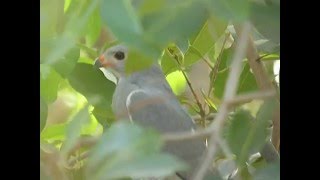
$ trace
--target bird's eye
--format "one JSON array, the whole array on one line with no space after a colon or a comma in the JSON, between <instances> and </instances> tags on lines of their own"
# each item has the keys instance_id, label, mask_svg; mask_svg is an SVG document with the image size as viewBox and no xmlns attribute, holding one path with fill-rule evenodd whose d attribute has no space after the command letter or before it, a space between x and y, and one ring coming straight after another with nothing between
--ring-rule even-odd
<instances>
[{"instance_id":1,"label":"bird's eye","mask_svg":"<svg viewBox=\"0 0 320 180\"><path fill-rule=\"evenodd\" d=\"M120 51L117 51L114 55L114 57L118 60L122 60L126 57L125 56L124 52Z\"/></svg>"}]
</instances>

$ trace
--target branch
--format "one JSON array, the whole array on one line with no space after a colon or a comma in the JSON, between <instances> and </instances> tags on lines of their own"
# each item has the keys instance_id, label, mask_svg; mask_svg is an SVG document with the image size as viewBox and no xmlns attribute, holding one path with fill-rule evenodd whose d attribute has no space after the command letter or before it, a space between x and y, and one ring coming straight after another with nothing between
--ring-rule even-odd
<instances>
[{"instance_id":1,"label":"branch","mask_svg":"<svg viewBox=\"0 0 320 180\"><path fill-rule=\"evenodd\" d=\"M248 39L247 58L250 66L252 70L258 86L261 90L274 89L274 87L269 79L265 69L262 62L261 63L260 58L256 48L253 41L252 37L249 36ZM280 118L274 117L273 121L272 142L275 147L278 147L280 142ZM240 32L240 26L235 26L236 33L239 34ZM280 97L278 93L277 98L280 102ZM278 107L276 111L280 111L279 108L281 107Z\"/></svg>"},{"instance_id":2,"label":"branch","mask_svg":"<svg viewBox=\"0 0 320 180\"><path fill-rule=\"evenodd\" d=\"M190 132L168 133L164 134L162 137L164 141L180 141L194 139L203 137L207 137L211 134L214 129L216 125L214 124L217 122L218 114L212 113L209 117L213 116L215 117L215 121L207 128L201 130L193 131L195 132ZM270 90L268 91L262 91L245 94L236 96L228 101L225 101L221 104L224 104L228 109L233 107L239 103L241 103L249 101L256 99L263 99L270 98L275 96L275 92ZM196 116L193 118L196 119L200 117ZM223 107L221 106L220 110Z\"/></svg>"},{"instance_id":3,"label":"branch","mask_svg":"<svg viewBox=\"0 0 320 180\"><path fill-rule=\"evenodd\" d=\"M251 93L246 94L239 96L236 97L228 101L228 104L234 106L244 103L246 103L254 99L264 99L268 98L273 97L277 94L276 93L274 90L266 90L268 91L263 91Z\"/></svg>"},{"instance_id":4,"label":"branch","mask_svg":"<svg viewBox=\"0 0 320 180\"><path fill-rule=\"evenodd\" d=\"M224 102L221 106L218 114L216 118L215 123L211 124L209 127L213 129L210 137L208 143L208 150L206 154L203 162L200 166L198 170L195 174L193 180L202 180L204 177L210 165L213 161L217 148L218 141L217 140L220 135L220 131L228 114L229 110L228 101L232 99L235 95L237 90L241 69L241 65L243 57L244 57L247 46L247 42L250 30L250 24L245 22L240 35L232 62L231 66L231 70L225 86Z\"/></svg>"}]
</instances>

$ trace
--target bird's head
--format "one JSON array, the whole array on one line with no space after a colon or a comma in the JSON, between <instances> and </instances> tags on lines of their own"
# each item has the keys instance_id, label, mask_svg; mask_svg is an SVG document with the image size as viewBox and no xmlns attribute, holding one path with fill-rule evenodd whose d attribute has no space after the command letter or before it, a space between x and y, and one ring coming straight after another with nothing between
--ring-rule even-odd
<instances>
[{"instance_id":1,"label":"bird's head","mask_svg":"<svg viewBox=\"0 0 320 180\"><path fill-rule=\"evenodd\" d=\"M116 45L109 48L95 60L94 65L95 67L99 68L103 68L111 70L116 73L120 74L124 74L125 66L125 62L127 59L128 54L128 50L126 46L124 45Z\"/></svg>"}]
</instances>

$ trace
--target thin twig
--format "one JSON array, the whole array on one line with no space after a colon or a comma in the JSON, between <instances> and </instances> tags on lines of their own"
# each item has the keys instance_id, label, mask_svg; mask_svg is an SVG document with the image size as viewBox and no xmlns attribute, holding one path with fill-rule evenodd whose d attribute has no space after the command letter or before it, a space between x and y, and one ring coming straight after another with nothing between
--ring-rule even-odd
<instances>
[{"instance_id":1,"label":"thin twig","mask_svg":"<svg viewBox=\"0 0 320 180\"><path fill-rule=\"evenodd\" d=\"M85 152L80 155L76 157L71 159L72 160L69 160L68 164L71 168L72 167L78 162L82 160L83 160L89 156L89 152L87 152L89 151Z\"/></svg>"},{"instance_id":2,"label":"thin twig","mask_svg":"<svg viewBox=\"0 0 320 180\"><path fill-rule=\"evenodd\" d=\"M236 105L248 102L254 99L264 99L268 98L273 97L277 94L276 93L274 90L270 90L266 91L263 91L252 93L245 94L240 96L238 96L228 101L228 105L229 104L233 106L237 106Z\"/></svg>"},{"instance_id":3,"label":"thin twig","mask_svg":"<svg viewBox=\"0 0 320 180\"><path fill-rule=\"evenodd\" d=\"M211 80L209 84L208 95L209 98L212 92L214 83L217 77L220 64L222 59L222 55L224 50L224 47L228 37L230 36L230 33L227 33L225 36L225 37L222 47L218 56L215 64L211 72L212 72L212 75Z\"/></svg>"},{"instance_id":4,"label":"thin twig","mask_svg":"<svg viewBox=\"0 0 320 180\"><path fill-rule=\"evenodd\" d=\"M174 58L178 64L178 67L182 73L184 77L185 78L188 85L196 101L196 103L199 108L199 113L203 120L204 122L205 116L205 112L200 102L198 97L193 88L189 79L186 74L184 70L182 69L181 64L177 58L175 56Z\"/></svg>"}]
</instances>

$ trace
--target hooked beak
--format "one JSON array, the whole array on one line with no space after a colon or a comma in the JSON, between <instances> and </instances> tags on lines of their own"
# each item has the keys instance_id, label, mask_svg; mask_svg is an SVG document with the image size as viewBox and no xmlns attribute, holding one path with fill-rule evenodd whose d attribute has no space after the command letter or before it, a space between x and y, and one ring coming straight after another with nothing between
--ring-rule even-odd
<instances>
[{"instance_id":1,"label":"hooked beak","mask_svg":"<svg viewBox=\"0 0 320 180\"><path fill-rule=\"evenodd\" d=\"M114 65L114 64L110 62L106 59L105 60L105 56L103 54L99 56L100 57L96 59L94 63L94 67L99 69L99 68L103 67L107 68L109 67L113 67Z\"/></svg>"}]
</instances>

